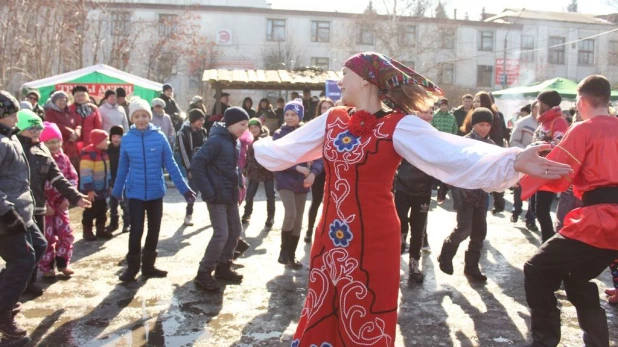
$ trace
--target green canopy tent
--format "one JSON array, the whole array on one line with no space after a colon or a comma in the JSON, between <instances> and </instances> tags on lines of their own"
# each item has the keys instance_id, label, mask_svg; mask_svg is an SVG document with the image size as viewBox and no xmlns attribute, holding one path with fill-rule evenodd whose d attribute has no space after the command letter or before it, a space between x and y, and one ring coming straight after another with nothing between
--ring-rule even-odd
<instances>
[{"instance_id":1,"label":"green canopy tent","mask_svg":"<svg viewBox=\"0 0 618 347\"><path fill-rule=\"evenodd\" d=\"M106 90L122 87L126 90L128 96L133 95L149 101L158 96L162 88L162 84L139 77L103 64L100 64L31 82L23 84L21 89L24 96L31 91L36 90L41 94L40 104L44 104L48 97L53 91L60 90L70 93L73 88L77 85L82 85L88 88L90 96L99 99L103 98Z\"/></svg>"},{"instance_id":2,"label":"green canopy tent","mask_svg":"<svg viewBox=\"0 0 618 347\"><path fill-rule=\"evenodd\" d=\"M568 79L562 78L554 78L544 81L535 83L528 86L524 86L511 88L493 92L492 94L497 98L526 99L536 98L540 92L551 90L555 90L561 95L563 99L575 100L577 95L577 87L578 83ZM612 91L610 99L613 101L618 100L618 91Z\"/></svg>"}]
</instances>

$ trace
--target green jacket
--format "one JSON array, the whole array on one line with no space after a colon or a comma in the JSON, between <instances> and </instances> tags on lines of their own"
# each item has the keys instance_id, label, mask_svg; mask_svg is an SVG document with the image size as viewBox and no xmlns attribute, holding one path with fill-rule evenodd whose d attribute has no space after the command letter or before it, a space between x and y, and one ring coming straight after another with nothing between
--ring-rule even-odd
<instances>
[{"instance_id":1,"label":"green jacket","mask_svg":"<svg viewBox=\"0 0 618 347\"><path fill-rule=\"evenodd\" d=\"M439 110L434 113L434 116L430 124L440 131L452 134L458 134L458 128L456 118L449 112L442 112Z\"/></svg>"}]
</instances>

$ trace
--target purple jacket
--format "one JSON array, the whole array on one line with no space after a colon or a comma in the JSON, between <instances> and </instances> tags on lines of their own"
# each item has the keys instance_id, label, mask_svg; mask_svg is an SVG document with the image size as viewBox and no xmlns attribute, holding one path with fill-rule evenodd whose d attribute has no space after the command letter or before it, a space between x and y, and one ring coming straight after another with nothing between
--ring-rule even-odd
<instances>
[{"instance_id":1,"label":"purple jacket","mask_svg":"<svg viewBox=\"0 0 618 347\"><path fill-rule=\"evenodd\" d=\"M296 170L296 166L292 166L286 170L275 172L275 181L276 189L280 190L284 189L291 190L295 193L308 193L311 188L305 188L303 184L305 177L304 175ZM316 176L322 172L323 168L323 159L318 159L310 165L307 163L298 164L298 165L308 167ZM284 124L280 129L276 130L273 136L273 140L276 140L285 136L298 128L299 127L290 127Z\"/></svg>"}]
</instances>

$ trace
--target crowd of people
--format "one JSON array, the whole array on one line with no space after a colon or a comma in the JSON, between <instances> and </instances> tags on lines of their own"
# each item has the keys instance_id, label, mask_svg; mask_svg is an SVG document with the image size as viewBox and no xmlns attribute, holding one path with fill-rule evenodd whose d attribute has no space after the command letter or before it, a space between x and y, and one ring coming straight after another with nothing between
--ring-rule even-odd
<instances>
[{"instance_id":1,"label":"crowd of people","mask_svg":"<svg viewBox=\"0 0 618 347\"><path fill-rule=\"evenodd\" d=\"M25 291L38 296L44 292L37 283L38 269L44 279L75 274L70 265L74 237L68 210L73 206L83 207L82 238L88 241L111 239L123 220L122 233L129 233L126 267L118 279L123 282L134 281L140 272L144 278L167 276L167 272L155 266L164 199L167 190L166 173L187 203L184 224L191 227L198 193L206 204L213 232L194 280L205 291L220 291L219 281L241 284L243 277L234 261L250 247L242 238L243 224L251 224L255 197L261 184L266 194L266 229L274 227L277 195L284 206L278 262L297 271L305 266L295 257L302 236L307 197L312 194L304 242L312 243L309 291L292 346L307 346L327 341L331 344L393 346L396 319L400 256L409 248L409 283L422 284L421 253L430 249L427 239L432 190L437 190L437 203L442 206L449 195L456 213L456 227L443 242L438 259L441 272L454 274L453 261L460 243L469 237L463 273L475 282L488 281L479 264L487 231L487 210L500 215L505 209L504 190L514 190L514 202L509 221L517 223L527 200L526 227L535 232L539 221L544 244L525 266L526 292L532 311L533 346L555 346L559 341L560 322L553 292L562 282L576 307L587 345L604 346L608 340L606 320L591 280L609 266L618 289L618 248L604 217L615 224L615 188L618 178L591 153L602 150L614 156L616 119L609 116L609 83L602 76L591 76L580 83L578 100L568 120L562 111L560 94L554 91L541 92L533 103L521 107L510 129L490 92L463 95L460 105L452 109L438 86L396 61L374 52L352 56L344 65L341 101L312 96L310 89L276 101L276 109L266 97L254 107L252 98L244 98L240 107L230 106L230 93L217 94L210 116L200 96L193 97L185 120L168 83L160 95L149 102L135 96L128 100L125 89L108 90L97 107L84 86L74 87L71 96L56 90L44 104L36 91L29 92L21 103L4 90L0 95L0 256L6 263L0 282L0 333L15 339L28 334L14 319L21 308L18 300ZM560 191L556 226L551 219L551 207ZM332 273L345 260L351 261L346 273ZM607 290L609 303L618 303L616 288ZM363 319L352 321L344 317L356 309ZM339 310L322 304L329 300L340 300ZM351 297L357 289L366 294ZM362 335L353 333L360 329L369 333ZM317 217L323 201L322 217Z\"/></svg>"}]
</instances>

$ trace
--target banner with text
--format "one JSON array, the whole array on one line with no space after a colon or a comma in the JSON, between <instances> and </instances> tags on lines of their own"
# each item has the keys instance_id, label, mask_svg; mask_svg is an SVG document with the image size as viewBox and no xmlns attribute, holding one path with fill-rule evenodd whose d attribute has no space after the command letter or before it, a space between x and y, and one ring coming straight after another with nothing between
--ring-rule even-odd
<instances>
[{"instance_id":1,"label":"banner with text","mask_svg":"<svg viewBox=\"0 0 618 347\"><path fill-rule=\"evenodd\" d=\"M517 83L519 78L520 60L518 59L506 59L506 65L505 63L505 59L501 58L497 58L495 65L495 85L505 85L510 86ZM506 84L504 80L502 79L506 78Z\"/></svg>"},{"instance_id":2,"label":"banner with text","mask_svg":"<svg viewBox=\"0 0 618 347\"><path fill-rule=\"evenodd\" d=\"M134 91L134 84L116 84L94 83L62 83L55 86L55 90L60 90L70 94L73 88L79 85L86 87L89 95L95 97L100 98L104 97L106 90L115 90L120 87L124 88L127 94L128 95L132 95Z\"/></svg>"}]
</instances>

